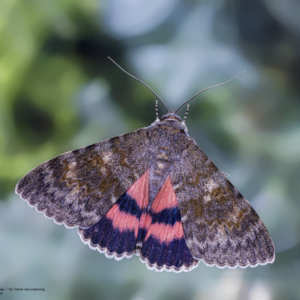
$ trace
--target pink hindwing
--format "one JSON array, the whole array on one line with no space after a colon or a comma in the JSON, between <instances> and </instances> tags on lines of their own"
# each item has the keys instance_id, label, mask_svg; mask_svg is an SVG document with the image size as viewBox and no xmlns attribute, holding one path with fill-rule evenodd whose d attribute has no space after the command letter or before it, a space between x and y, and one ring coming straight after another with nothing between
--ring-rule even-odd
<instances>
[{"instance_id":1,"label":"pink hindwing","mask_svg":"<svg viewBox=\"0 0 300 300\"><path fill-rule=\"evenodd\" d=\"M140 253L141 260L146 263L147 267L159 271L168 270L177 272L190 270L198 265L198 261L192 257L187 247L184 236L180 213L176 197L170 177L169 175L153 202L147 216L145 229L146 231L142 247Z\"/></svg>"},{"instance_id":2,"label":"pink hindwing","mask_svg":"<svg viewBox=\"0 0 300 300\"><path fill-rule=\"evenodd\" d=\"M92 249L98 249L101 253L105 253L107 257L112 258L121 259L124 257L131 257L135 252L136 244L140 231L140 236L142 231L140 223L143 210L147 207L149 199L149 171L147 171L121 196L103 218L102 218L94 225L87 229L79 229L79 233L84 243L88 243Z\"/></svg>"},{"instance_id":3,"label":"pink hindwing","mask_svg":"<svg viewBox=\"0 0 300 300\"><path fill-rule=\"evenodd\" d=\"M121 196L103 218L99 220L96 224L87 229L79 229L80 236L84 242L89 244L91 248L97 249L110 258L122 259L124 257L130 257L135 253L140 256L141 260L146 263L147 267L158 271L167 270L178 272L183 271L187 271L197 266L198 262L191 255L187 247L184 236L180 213L175 193L169 175L158 193L149 209L148 210L149 198L149 169Z\"/></svg>"}]
</instances>

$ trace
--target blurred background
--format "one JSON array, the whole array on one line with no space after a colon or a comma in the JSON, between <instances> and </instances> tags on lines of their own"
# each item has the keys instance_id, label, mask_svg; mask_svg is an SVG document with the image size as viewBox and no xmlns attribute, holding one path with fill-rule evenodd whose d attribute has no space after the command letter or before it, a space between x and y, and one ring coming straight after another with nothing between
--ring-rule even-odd
<instances>
[{"instance_id":1,"label":"blurred background","mask_svg":"<svg viewBox=\"0 0 300 300\"><path fill-rule=\"evenodd\" d=\"M80 0L5 0L0 2L0 258L0 288L44 288L45 292L4 291L1 299L102 299L142 300L161 299L168 300L229 299L269 300L274 299L300 299L300 186L299 182L300 170L300 2L296 0L242 0L164 1L112 0L108 1ZM248 72L231 83L206 92L192 101L187 121L189 133L208 156L222 171L230 174L229 179L250 202L263 220L275 243L276 259L274 264L245 269L220 269L207 267L202 263L190 273L157 273L149 270L135 257L117 262L91 250L80 241L76 229L68 230L39 214L13 193L19 179L36 166L62 153L150 125L155 119L155 98L146 88L123 73L107 59L108 54L127 70L147 83L160 95L169 109L175 109L199 90L226 81L244 71ZM160 116L166 112L160 105ZM178 114L184 116L185 107Z\"/></svg>"}]
</instances>

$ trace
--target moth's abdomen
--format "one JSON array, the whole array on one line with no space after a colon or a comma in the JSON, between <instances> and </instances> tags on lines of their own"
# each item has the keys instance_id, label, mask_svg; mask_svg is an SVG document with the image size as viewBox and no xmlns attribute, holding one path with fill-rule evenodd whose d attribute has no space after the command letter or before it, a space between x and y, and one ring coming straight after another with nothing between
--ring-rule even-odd
<instances>
[{"instance_id":1,"label":"moth's abdomen","mask_svg":"<svg viewBox=\"0 0 300 300\"><path fill-rule=\"evenodd\" d=\"M161 146L157 149L157 153L153 159L150 170L150 193L149 206L152 204L158 192L161 188L166 179L170 172L172 167L173 159L172 153L170 147L165 146Z\"/></svg>"}]
</instances>

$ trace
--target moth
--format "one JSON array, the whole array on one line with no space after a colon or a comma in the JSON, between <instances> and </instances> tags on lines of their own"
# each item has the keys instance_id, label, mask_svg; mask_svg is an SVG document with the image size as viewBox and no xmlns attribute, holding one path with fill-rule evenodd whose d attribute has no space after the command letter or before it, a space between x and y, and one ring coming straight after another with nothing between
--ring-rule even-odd
<instances>
[{"instance_id":1,"label":"moth","mask_svg":"<svg viewBox=\"0 0 300 300\"><path fill-rule=\"evenodd\" d=\"M16 193L31 206L58 224L63 224L68 228L78 227L78 232L83 242L109 257L117 260L137 254L149 269L179 272L192 270L202 261L209 266L216 266L220 268L253 267L273 262L275 258L274 244L265 226L253 208L231 183L228 179L203 152L189 135L185 121L188 109L183 120L174 111L168 111L164 103L153 90L137 78L127 72L109 58L113 62L123 71L149 88L165 106L167 113L159 120L156 101L156 121L150 126L63 154L40 165L23 177L16 186ZM176 112L186 103L205 90L187 100Z\"/></svg>"}]
</instances>

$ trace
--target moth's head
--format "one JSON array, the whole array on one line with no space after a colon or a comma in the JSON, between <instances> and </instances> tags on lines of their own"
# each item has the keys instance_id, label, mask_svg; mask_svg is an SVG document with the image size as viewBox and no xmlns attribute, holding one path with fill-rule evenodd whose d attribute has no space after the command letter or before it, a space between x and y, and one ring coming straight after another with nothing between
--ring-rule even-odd
<instances>
[{"instance_id":1,"label":"moth's head","mask_svg":"<svg viewBox=\"0 0 300 300\"><path fill-rule=\"evenodd\" d=\"M159 124L170 127L174 127L178 129L182 129L187 133L188 130L186 124L185 125L185 120L181 121L181 118L172 110L170 111L160 119L158 117L158 113L157 116L156 121L152 124L150 125L157 125Z\"/></svg>"},{"instance_id":2,"label":"moth's head","mask_svg":"<svg viewBox=\"0 0 300 300\"><path fill-rule=\"evenodd\" d=\"M171 111L169 111L166 115L162 116L161 121L168 120L175 120L180 122L181 120L181 118L177 115L175 113L172 109Z\"/></svg>"}]
</instances>

